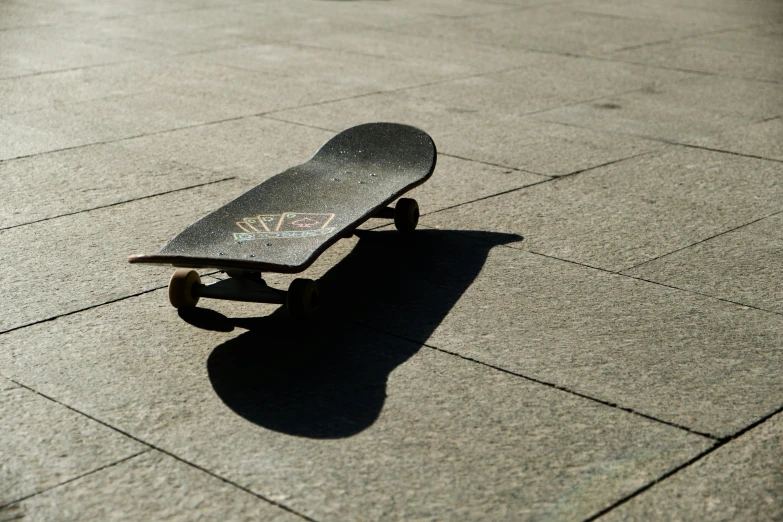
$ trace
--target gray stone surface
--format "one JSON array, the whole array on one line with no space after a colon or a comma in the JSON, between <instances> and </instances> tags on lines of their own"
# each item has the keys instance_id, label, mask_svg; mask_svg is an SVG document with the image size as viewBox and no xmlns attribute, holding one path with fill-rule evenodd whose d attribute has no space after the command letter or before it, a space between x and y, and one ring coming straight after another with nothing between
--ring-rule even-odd
<instances>
[{"instance_id":1,"label":"gray stone surface","mask_svg":"<svg viewBox=\"0 0 783 522\"><path fill-rule=\"evenodd\" d=\"M390 336L332 318L321 332L296 331L285 319L231 319L252 304L220 303L213 307L238 325L232 333L200 331L178 318L160 291L3 335L0 359L10 376L193 463L318 520L350 520L396 518L498 519L585 518L713 444L706 439ZM358 280L356 289L369 286Z\"/></svg>"},{"instance_id":2,"label":"gray stone surface","mask_svg":"<svg viewBox=\"0 0 783 522\"><path fill-rule=\"evenodd\" d=\"M391 333L596 398L701 432L727 437L779 407L783 402L779 379L783 364L779 341L783 332L783 317L619 275L612 274L506 247L495 247L487 256L476 242L497 243L512 240L475 228L462 239L444 231L423 231L414 248L392 253L392 247L377 247L385 264L374 267L387 275L371 298L362 300L345 293L341 305L349 318ZM355 263L343 268L345 280L362 265L361 240L354 251Z\"/></svg>"},{"instance_id":3,"label":"gray stone surface","mask_svg":"<svg viewBox=\"0 0 783 522\"><path fill-rule=\"evenodd\" d=\"M167 284L170 269L154 266L140 268L127 264L127 256L137 253L154 252L189 224L229 201L242 192L236 184L229 181L184 192L178 192L29 225L0 231L0 265L3 269L0 303L4 311L0 324L1 331L120 298Z\"/></svg>"},{"instance_id":4,"label":"gray stone surface","mask_svg":"<svg viewBox=\"0 0 783 522\"><path fill-rule=\"evenodd\" d=\"M118 144L105 144L8 161L0 162L0 176L3 180L4 204L0 209L0 230L83 210L122 202L227 178L227 174L219 174L165 160L153 158L141 151L136 152Z\"/></svg>"},{"instance_id":5,"label":"gray stone surface","mask_svg":"<svg viewBox=\"0 0 783 522\"><path fill-rule=\"evenodd\" d=\"M461 0L331 1L313 0L47 0L6 0L0 4L0 366L0 416L0 479L34 486L25 501L0 510L0 519L290 519L257 493L318 520L580 520L607 510L629 519L779 518L779 481L778 418L744 432L781 408L781 219L783 2L776 0ZM178 314L167 303L165 287L171 268L127 265L127 254L155 251L188 224L281 170L304 161L333 134L355 124L385 120L417 125L432 135L441 154L433 178L413 192L424 212L418 233L406 241L384 220L370 220L351 238L340 241L300 276L319 279L324 292L321 318L309 325L291 324L282 307L203 300L199 309ZM93 448L83 434L107 430L107 449L124 436L67 407L73 407L162 449L133 457ZM296 275L270 274L269 284L284 289ZM58 439L80 449L59 458ZM681 469L685 463L717 446L716 452ZM227 277L202 271L205 282Z\"/></svg>"},{"instance_id":6,"label":"gray stone surface","mask_svg":"<svg viewBox=\"0 0 783 522\"><path fill-rule=\"evenodd\" d=\"M783 26L777 26L755 26L751 28L714 34L673 42L664 42L658 45L632 49L610 54L611 58L640 63L691 70L736 77L783 83L783 53L780 44L782 38Z\"/></svg>"},{"instance_id":7,"label":"gray stone surface","mask_svg":"<svg viewBox=\"0 0 783 522\"><path fill-rule=\"evenodd\" d=\"M176 521L215 520L267 520L275 522L299 521L303 519L282 509L157 451L150 451L22 501L0 509L0 518L7 520L21 519L27 521L81 521L86 520L125 521L171 520Z\"/></svg>"},{"instance_id":8,"label":"gray stone surface","mask_svg":"<svg viewBox=\"0 0 783 522\"><path fill-rule=\"evenodd\" d=\"M1 507L94 470L146 450L145 446L84 416L24 388L9 386L10 381L0 378L0 438L2 445L0 456L0 505ZM6 519L0 506L0 519ZM5 364L0 367L5 374L7 368Z\"/></svg>"},{"instance_id":9,"label":"gray stone surface","mask_svg":"<svg viewBox=\"0 0 783 522\"><path fill-rule=\"evenodd\" d=\"M451 209L425 219L426 224L446 229L482 230L520 234L526 239L516 247L613 271L623 270L781 210L780 163L681 147L669 147L664 150L599 168L577 176L560 179L510 194Z\"/></svg>"},{"instance_id":10,"label":"gray stone surface","mask_svg":"<svg viewBox=\"0 0 783 522\"><path fill-rule=\"evenodd\" d=\"M707 139L699 140L698 144L712 148L783 161L783 118L777 117L762 122L734 128L720 133Z\"/></svg>"},{"instance_id":11,"label":"gray stone surface","mask_svg":"<svg viewBox=\"0 0 783 522\"><path fill-rule=\"evenodd\" d=\"M741 126L759 122L773 116L778 116L783 110L783 96L779 85L767 82L760 82L715 76L704 76L697 78L643 89L616 96L608 96L599 100L539 113L537 119L570 124L592 129L608 131L683 143L700 144L705 140Z\"/></svg>"},{"instance_id":12,"label":"gray stone surface","mask_svg":"<svg viewBox=\"0 0 783 522\"><path fill-rule=\"evenodd\" d=\"M646 279L776 312L783 313L783 287L778 275L783 272L783 214L776 215L708 240L686 249L639 266L626 273Z\"/></svg>"},{"instance_id":13,"label":"gray stone surface","mask_svg":"<svg viewBox=\"0 0 783 522\"><path fill-rule=\"evenodd\" d=\"M673 477L659 484L599 519L603 521L619 520L628 521L664 520L679 521L706 519L717 521L740 520L783 520L783 500L780 493L783 489L783 415L778 414L770 419L698 461Z\"/></svg>"}]
</instances>

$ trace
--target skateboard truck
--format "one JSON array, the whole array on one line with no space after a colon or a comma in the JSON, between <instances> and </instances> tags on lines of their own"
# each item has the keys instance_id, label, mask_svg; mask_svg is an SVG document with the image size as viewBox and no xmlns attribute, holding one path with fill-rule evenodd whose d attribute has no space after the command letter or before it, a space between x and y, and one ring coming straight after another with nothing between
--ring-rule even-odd
<instances>
[{"instance_id":1,"label":"skateboard truck","mask_svg":"<svg viewBox=\"0 0 783 522\"><path fill-rule=\"evenodd\" d=\"M292 317L296 319L311 319L318 308L320 296L317 281L305 278L296 278L290 285L288 291L271 288L263 279L260 272L241 270L224 270L229 277L211 284L203 284L197 271L179 267L171 277L168 289L170 302L176 308L190 308L195 307L200 298L206 298L285 305ZM398 230L403 233L410 233L416 228L420 215L418 204L414 199L400 198L395 207L385 207L376 212L372 217L386 219L393 219Z\"/></svg>"},{"instance_id":2,"label":"skateboard truck","mask_svg":"<svg viewBox=\"0 0 783 522\"><path fill-rule=\"evenodd\" d=\"M284 304L294 319L307 319L312 318L319 305L319 293L317 283L311 279L297 278L290 285L288 291L272 288L262 279L260 272L234 271L226 271L229 278L209 284L203 284L197 271L181 267L175 271L170 280L168 288L169 300L175 308L194 308L201 297L206 298L274 304Z\"/></svg>"}]
</instances>

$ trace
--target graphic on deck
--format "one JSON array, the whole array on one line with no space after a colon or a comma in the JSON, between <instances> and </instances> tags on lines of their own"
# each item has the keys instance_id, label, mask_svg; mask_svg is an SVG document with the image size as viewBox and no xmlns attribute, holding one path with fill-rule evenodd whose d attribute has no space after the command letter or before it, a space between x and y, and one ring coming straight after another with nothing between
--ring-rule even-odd
<instances>
[{"instance_id":1,"label":"graphic on deck","mask_svg":"<svg viewBox=\"0 0 783 522\"><path fill-rule=\"evenodd\" d=\"M252 217L247 217L235 224L244 232L233 234L235 241L240 242L262 239L277 238L298 238L328 235L335 231L335 227L327 227L334 218L336 214L325 214L290 212L280 214L262 214Z\"/></svg>"}]
</instances>

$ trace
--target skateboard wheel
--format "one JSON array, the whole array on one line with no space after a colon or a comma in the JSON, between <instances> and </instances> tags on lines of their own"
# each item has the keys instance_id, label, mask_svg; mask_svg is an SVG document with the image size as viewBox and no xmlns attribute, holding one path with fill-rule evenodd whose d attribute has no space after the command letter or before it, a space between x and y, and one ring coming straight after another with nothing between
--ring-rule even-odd
<instances>
[{"instance_id":1,"label":"skateboard wheel","mask_svg":"<svg viewBox=\"0 0 783 522\"><path fill-rule=\"evenodd\" d=\"M313 317L318 308L320 296L317 283L311 279L297 278L290 284L286 298L286 307L291 317L295 319L309 319Z\"/></svg>"},{"instance_id":2,"label":"skateboard wheel","mask_svg":"<svg viewBox=\"0 0 783 522\"><path fill-rule=\"evenodd\" d=\"M412 232L417 226L420 214L418 204L415 199L407 198L400 198L395 206L394 213L394 223L398 231L406 233Z\"/></svg>"},{"instance_id":3,"label":"skateboard wheel","mask_svg":"<svg viewBox=\"0 0 783 522\"><path fill-rule=\"evenodd\" d=\"M179 269L175 271L170 280L168 288L169 301L176 309L185 308L191 308L195 307L200 297L194 296L193 291L195 285L200 284L200 276L195 270L183 269Z\"/></svg>"}]
</instances>

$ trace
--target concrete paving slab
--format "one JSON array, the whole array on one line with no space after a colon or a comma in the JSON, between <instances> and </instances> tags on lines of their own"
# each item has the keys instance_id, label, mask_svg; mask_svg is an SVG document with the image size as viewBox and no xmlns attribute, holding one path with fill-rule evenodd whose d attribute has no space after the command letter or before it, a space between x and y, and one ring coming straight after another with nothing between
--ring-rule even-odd
<instances>
[{"instance_id":1,"label":"concrete paving slab","mask_svg":"<svg viewBox=\"0 0 783 522\"><path fill-rule=\"evenodd\" d=\"M626 272L631 275L693 291L777 312L783 314L783 287L778 277L783 271L783 260L780 254L783 249L783 215L778 214L642 265Z\"/></svg>"},{"instance_id":2,"label":"concrete paving slab","mask_svg":"<svg viewBox=\"0 0 783 522\"><path fill-rule=\"evenodd\" d=\"M580 127L654 138L682 143L698 144L722 133L741 126L760 122L780 115L783 110L783 99L779 84L713 76L704 77L672 83L615 96L609 96L601 100L551 110L537 114L536 119L576 125Z\"/></svg>"},{"instance_id":3,"label":"concrete paving slab","mask_svg":"<svg viewBox=\"0 0 783 522\"><path fill-rule=\"evenodd\" d=\"M74 406L257 493L318 520L334 520L447 518L455 521L482 518L584 518L712 445L706 439L458 358L335 319L319 331L292 328L288 321L253 319L237 322L244 334L199 331L178 318L157 292L2 336L0 356L9 373ZM228 316L248 305L221 303L217 309Z\"/></svg>"},{"instance_id":4,"label":"concrete paving slab","mask_svg":"<svg viewBox=\"0 0 783 522\"><path fill-rule=\"evenodd\" d=\"M695 34L697 30L692 24L676 21L624 17L587 12L578 4L574 9L567 3L529 8L471 17L436 19L395 26L393 31L408 33L429 33L438 37L473 41L507 47L575 54L600 54L628 47L679 38Z\"/></svg>"},{"instance_id":5,"label":"concrete paving slab","mask_svg":"<svg viewBox=\"0 0 783 522\"><path fill-rule=\"evenodd\" d=\"M0 31L0 46L3 50L0 60L2 66L29 70L37 73L120 62L135 59L141 57L136 53L121 49L104 47L100 45L69 41L63 38L59 38L56 28L32 28Z\"/></svg>"},{"instance_id":6,"label":"concrete paving slab","mask_svg":"<svg viewBox=\"0 0 783 522\"><path fill-rule=\"evenodd\" d=\"M207 520L267 520L275 522L302 521L302 518L275 506L218 479L156 451L151 451L9 506L0 511L0 515L12 520L17 517L26 521L78 521L82 520L127 521L165 520L180 521Z\"/></svg>"},{"instance_id":7,"label":"concrete paving slab","mask_svg":"<svg viewBox=\"0 0 783 522\"><path fill-rule=\"evenodd\" d=\"M6 201L0 211L0 230L97 207L110 205L223 179L228 176L168 161L155 159L142 152L131 151L118 143L86 147L2 162L0 169Z\"/></svg>"},{"instance_id":8,"label":"concrete paving slab","mask_svg":"<svg viewBox=\"0 0 783 522\"><path fill-rule=\"evenodd\" d=\"M5 506L15 501L52 487L145 450L145 446L82 415L24 388L16 387L0 391L0 413L3 421L0 425L0 438L3 442L2 460L4 464L0 468L0 506ZM0 517L4 518L3 508L0 508Z\"/></svg>"},{"instance_id":9,"label":"concrete paving slab","mask_svg":"<svg viewBox=\"0 0 783 522\"><path fill-rule=\"evenodd\" d=\"M616 163L574 176L434 214L423 221L426 225L448 229L483 230L518 234L526 238L515 247L612 271L621 271L781 210L780 163L682 147L669 147L661 151Z\"/></svg>"},{"instance_id":10,"label":"concrete paving slab","mask_svg":"<svg viewBox=\"0 0 783 522\"><path fill-rule=\"evenodd\" d=\"M440 120L455 114L487 113L498 119L503 116L520 116L544 110L644 88L652 89L663 84L693 78L692 74L591 58L571 57L532 52L517 55L517 63L514 69L471 77L428 86L413 88L397 93L389 93L336 102L302 110L317 113L322 120L334 122L336 110L345 115L338 122L355 116L354 112L371 101L373 110L382 112L393 96L404 96L412 99L411 105L425 105L412 115L434 105L447 114L438 114ZM335 125L317 124L312 116L305 122L329 129ZM290 110L285 116L298 113Z\"/></svg>"},{"instance_id":11,"label":"concrete paving slab","mask_svg":"<svg viewBox=\"0 0 783 522\"><path fill-rule=\"evenodd\" d=\"M428 69L432 75L442 78L453 78L508 69L518 66L521 56L529 51L505 48L466 41L450 40L434 37L425 32L421 34L407 34L401 38L399 34L381 29L369 29L361 31L347 31L317 36L305 35L295 43L384 58L390 61L389 66L395 69L401 68ZM472 6L499 8L506 8L497 4L471 3Z\"/></svg>"},{"instance_id":12,"label":"concrete paving slab","mask_svg":"<svg viewBox=\"0 0 783 522\"><path fill-rule=\"evenodd\" d=\"M348 96L395 89L429 83L441 79L443 75L426 64L406 63L390 63L386 58L360 53L355 53L318 47L283 43L248 46L237 49L222 50L200 54L199 58L224 65L307 81L316 85L323 82L332 86L343 96Z\"/></svg>"},{"instance_id":13,"label":"concrete paving slab","mask_svg":"<svg viewBox=\"0 0 783 522\"><path fill-rule=\"evenodd\" d=\"M338 308L354 320L427 345L646 414L665 421L719 437L730 436L783 405L779 379L783 364L779 342L783 329L783 317L718 300L505 247L495 247L485 259L485 247L475 247L476 241L494 242L514 239L484 232L477 226L464 237L440 231L421 231L414 246L408 249L383 246L380 235L375 247L386 255L363 255L362 240L347 259L337 267L332 279L341 281L361 272L363 259L384 259L372 269L384 273L385 280L375 283L369 298L356 297L362 289L341 292Z\"/></svg>"},{"instance_id":14,"label":"concrete paving slab","mask_svg":"<svg viewBox=\"0 0 783 522\"><path fill-rule=\"evenodd\" d=\"M776 26L775 32L767 26L715 34L612 53L610 58L625 60L632 62L698 71L734 77L783 83L783 54L780 43L783 39L783 28Z\"/></svg>"},{"instance_id":15,"label":"concrete paving slab","mask_svg":"<svg viewBox=\"0 0 783 522\"><path fill-rule=\"evenodd\" d=\"M58 149L52 147L72 147L143 135L300 105L338 97L327 82L314 90L310 81L297 79L282 81L278 78L260 73L206 63L173 67L166 78L157 77L154 90L117 97L92 100L88 103L50 106L42 109L7 115L0 118L0 135L18 136L16 128L31 128L42 135L17 144L13 140L9 152L3 150L4 158L12 158L16 155L46 152ZM144 81L136 87L143 89ZM54 136L54 144L48 136Z\"/></svg>"},{"instance_id":16,"label":"concrete paving slab","mask_svg":"<svg viewBox=\"0 0 783 522\"><path fill-rule=\"evenodd\" d=\"M238 177L243 187L249 189L271 176L309 159L335 132L290 123L262 117L252 117L238 120L168 132L124 141L123 146L158 158L180 162ZM406 197L419 198L423 213L430 212L541 181L548 178L533 174L450 157L440 154L433 178Z\"/></svg>"},{"instance_id":17,"label":"concrete paving slab","mask_svg":"<svg viewBox=\"0 0 783 522\"><path fill-rule=\"evenodd\" d=\"M681 2L676 4L658 1L640 3L632 0L573 0L566 4L567 8L573 11L626 19L658 21L674 27L689 34L709 33L747 26L756 22L738 16L733 12L710 9L706 6L694 5L690 2L686 3ZM676 39L684 39L688 37L680 36Z\"/></svg>"},{"instance_id":18,"label":"concrete paving slab","mask_svg":"<svg viewBox=\"0 0 783 522\"><path fill-rule=\"evenodd\" d=\"M163 267L136 267L127 263L127 256L135 253L154 252L188 225L243 192L229 181L137 201L0 231L0 266L4 267L0 305L4 311L0 325L1 331L120 298L167 284L171 270Z\"/></svg>"},{"instance_id":19,"label":"concrete paving slab","mask_svg":"<svg viewBox=\"0 0 783 522\"><path fill-rule=\"evenodd\" d=\"M783 17L783 8L780 3L775 0L752 0L745 2L737 2L734 0L693 0L687 4L693 8L697 8L711 11L728 13L740 20L762 24L766 24L776 20L780 21ZM655 3L663 6L682 7L682 3L677 0L655 0Z\"/></svg>"},{"instance_id":20,"label":"concrete paving slab","mask_svg":"<svg viewBox=\"0 0 783 522\"><path fill-rule=\"evenodd\" d=\"M617 508L598 520L605 521L618 520L629 521L657 519L675 521L706 519L718 521L739 520L783 520L783 502L780 492L783 487L783 472L780 465L783 460L783 415L778 414L668 479Z\"/></svg>"},{"instance_id":21,"label":"concrete paving slab","mask_svg":"<svg viewBox=\"0 0 783 522\"><path fill-rule=\"evenodd\" d=\"M697 144L712 148L783 161L783 117L778 117L773 119L726 130L708 138L697 141Z\"/></svg>"}]
</instances>

